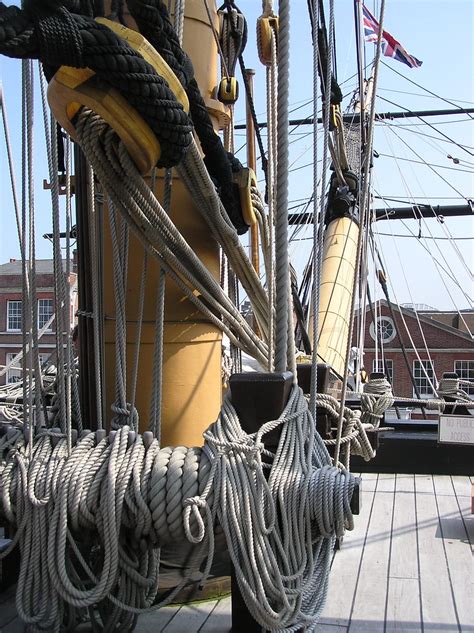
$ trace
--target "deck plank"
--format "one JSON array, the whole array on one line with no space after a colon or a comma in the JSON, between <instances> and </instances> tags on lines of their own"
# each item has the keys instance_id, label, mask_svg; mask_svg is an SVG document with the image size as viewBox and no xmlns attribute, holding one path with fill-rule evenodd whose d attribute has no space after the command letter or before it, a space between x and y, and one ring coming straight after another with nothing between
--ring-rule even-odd
<instances>
[{"instance_id":1,"label":"deck plank","mask_svg":"<svg viewBox=\"0 0 474 633\"><path fill-rule=\"evenodd\" d=\"M457 497L464 496L470 498L472 485L470 477L466 476L451 476L452 483L455 493Z\"/></svg>"},{"instance_id":2,"label":"deck plank","mask_svg":"<svg viewBox=\"0 0 474 633\"><path fill-rule=\"evenodd\" d=\"M396 478L395 496L390 564L389 574L390 578L398 578L419 579L417 548L414 475L399 474Z\"/></svg>"},{"instance_id":3,"label":"deck plank","mask_svg":"<svg viewBox=\"0 0 474 633\"><path fill-rule=\"evenodd\" d=\"M419 584L418 579L412 578L390 578L387 599L386 624L385 633L422 633Z\"/></svg>"},{"instance_id":4,"label":"deck plank","mask_svg":"<svg viewBox=\"0 0 474 633\"><path fill-rule=\"evenodd\" d=\"M373 492L377 486L377 482L379 475L376 473L361 473L362 485L362 491Z\"/></svg>"},{"instance_id":5,"label":"deck plank","mask_svg":"<svg viewBox=\"0 0 474 633\"><path fill-rule=\"evenodd\" d=\"M439 494L439 489L443 490L444 483L439 476L434 476L434 482L440 525L440 532L443 541L457 617L461 631L474 631L474 580L472 572L472 556L471 547L463 520L454 491L452 495Z\"/></svg>"},{"instance_id":6,"label":"deck plank","mask_svg":"<svg viewBox=\"0 0 474 633\"><path fill-rule=\"evenodd\" d=\"M469 477L452 477L454 487L457 501L460 511L462 515L464 524L471 547L471 551L474 551L474 515L471 511L471 487L472 485Z\"/></svg>"},{"instance_id":7,"label":"deck plank","mask_svg":"<svg viewBox=\"0 0 474 633\"><path fill-rule=\"evenodd\" d=\"M389 566L388 592L386 606L386 628L385 633L394 633L400 631L407 633L422 633L420 591L418 557L418 546L416 530L416 511L414 475L410 474L397 474L395 484L395 493L391 548Z\"/></svg>"},{"instance_id":8,"label":"deck plank","mask_svg":"<svg viewBox=\"0 0 474 633\"><path fill-rule=\"evenodd\" d=\"M360 572L359 581L357 585L349 629L350 633L362 632L383 631L384 627L390 549L395 477L380 475L377 482L372 512L369 523Z\"/></svg>"},{"instance_id":9,"label":"deck plank","mask_svg":"<svg viewBox=\"0 0 474 633\"><path fill-rule=\"evenodd\" d=\"M165 633L181 633L199 631L199 628L204 624L217 603L216 600L199 603L186 605L182 606L170 621L162 630Z\"/></svg>"},{"instance_id":10,"label":"deck plank","mask_svg":"<svg viewBox=\"0 0 474 633\"><path fill-rule=\"evenodd\" d=\"M137 625L134 633L160 633L177 613L181 607L179 606L167 606L152 612L144 614L139 616Z\"/></svg>"},{"instance_id":11,"label":"deck plank","mask_svg":"<svg viewBox=\"0 0 474 633\"><path fill-rule=\"evenodd\" d=\"M341 549L336 554L333 561L329 580L328 597L320 619L321 625L342 626L348 627L352 606L352 598L355 593L364 545L375 492L374 490L367 490L364 484L364 478L362 488L362 505L361 514L354 517L354 530L346 533Z\"/></svg>"},{"instance_id":12,"label":"deck plank","mask_svg":"<svg viewBox=\"0 0 474 633\"><path fill-rule=\"evenodd\" d=\"M437 497L443 495L453 496L455 493L451 475L436 475L432 477L435 484L435 492Z\"/></svg>"},{"instance_id":13,"label":"deck plank","mask_svg":"<svg viewBox=\"0 0 474 633\"><path fill-rule=\"evenodd\" d=\"M199 633L225 633L230 631L232 622L231 621L231 596L220 599L215 607L210 614L208 618L199 630Z\"/></svg>"},{"instance_id":14,"label":"deck plank","mask_svg":"<svg viewBox=\"0 0 474 633\"><path fill-rule=\"evenodd\" d=\"M440 630L451 633L459 632L451 591L451 587L440 529L433 482L431 475L415 475L415 483L417 510L418 549L419 553L422 615L424 632L429 633Z\"/></svg>"}]
</instances>

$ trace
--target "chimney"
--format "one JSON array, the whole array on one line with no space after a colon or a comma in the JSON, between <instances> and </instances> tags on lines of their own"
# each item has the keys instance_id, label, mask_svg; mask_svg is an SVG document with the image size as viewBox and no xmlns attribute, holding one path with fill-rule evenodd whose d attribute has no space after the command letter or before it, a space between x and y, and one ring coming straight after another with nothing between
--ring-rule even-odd
<instances>
[{"instance_id":1,"label":"chimney","mask_svg":"<svg viewBox=\"0 0 474 633\"><path fill-rule=\"evenodd\" d=\"M16 263L17 260L13 258L10 258L9 262L12 263Z\"/></svg>"}]
</instances>

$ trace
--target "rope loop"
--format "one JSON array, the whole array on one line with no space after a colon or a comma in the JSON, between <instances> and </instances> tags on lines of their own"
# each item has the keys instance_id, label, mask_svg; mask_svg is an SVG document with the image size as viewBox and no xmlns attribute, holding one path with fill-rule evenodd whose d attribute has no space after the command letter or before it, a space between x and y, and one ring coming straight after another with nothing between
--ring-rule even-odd
<instances>
[{"instance_id":1,"label":"rope loop","mask_svg":"<svg viewBox=\"0 0 474 633\"><path fill-rule=\"evenodd\" d=\"M201 508L206 510L206 517L208 517L207 511L210 511L206 500L200 496L196 496L185 499L183 503L184 507L183 518L184 528L187 540L192 543L200 543L204 538L206 531L205 524L200 512ZM198 534L193 536L190 524L191 511L198 527Z\"/></svg>"}]
</instances>

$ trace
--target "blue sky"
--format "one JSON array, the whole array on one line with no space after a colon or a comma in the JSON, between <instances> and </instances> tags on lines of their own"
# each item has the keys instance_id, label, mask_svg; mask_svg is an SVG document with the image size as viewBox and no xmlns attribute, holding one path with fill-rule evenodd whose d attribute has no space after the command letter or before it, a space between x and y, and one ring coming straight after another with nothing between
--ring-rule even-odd
<instances>
[{"instance_id":1,"label":"blue sky","mask_svg":"<svg viewBox=\"0 0 474 633\"><path fill-rule=\"evenodd\" d=\"M385 28L411 53L424 62L420 69L411 69L396 61L386 58L380 72L377 108L378 112L404 109L437 109L455 107L413 85L392 71L397 71L441 97L467 107L474 107L474 51L472 41L474 26L474 2L470 0L386 0ZM417 119L378 124L373 145L380 157L374 160L374 187L381 196L425 201L429 198L432 204L462 204L465 198L474 198L474 119L462 115L428 119L431 124L455 141L466 147L466 151L452 144ZM426 239L432 236L469 238L474 236L472 219L447 219L443 226L433 219L421 225L423 239L379 237L395 294L400 303L415 302L445 309L469 307L464 293L473 294L472 282L466 269L473 267L473 240L441 241ZM302 118L311 114L312 74L311 36L305 0L293 0L291 36L291 81L290 102L294 117ZM335 0L338 78L348 96L342 106L347 106L356 78L344 81L356 72L352 0ZM37 232L37 252L39 257L50 257L50 245L40 236L51 230L49 194L42 189L43 179L48 179L45 155L41 110L37 107L35 124L35 157ZM289 196L290 201L306 199L312 191L312 166L312 140L309 128L300 127L293 132L290 159L292 167ZM0 73L10 121L10 131L14 145L18 186L21 181L21 123L20 62L0 57ZM254 0L241 0L238 4L246 15L249 28L249 41L244 56L246 65L257 70L255 81L256 109L260 118L265 119L265 72L258 59L255 48L255 20L261 12L261 3ZM0 262L19 255L8 174L5 168L0 171L0 197L2 224L0 235ZM419 232L418 223L413 220L403 225L399 222L382 222L377 225L378 232L400 235ZM301 271L309 250L309 240L293 243L290 254L297 269ZM444 273L440 276L432 256L463 286L464 294ZM5 147L0 138L0 160L6 165ZM244 119L243 103L236 110L236 121ZM368 7L377 15L379 3L368 0ZM245 138L237 132L236 149L244 144ZM429 162L445 181L425 165L411 161ZM373 45L367 45L368 59L373 52ZM238 156L245 161L245 147ZM447 155L460 160L457 166ZM35 93L39 107L39 89Z\"/></svg>"}]
</instances>

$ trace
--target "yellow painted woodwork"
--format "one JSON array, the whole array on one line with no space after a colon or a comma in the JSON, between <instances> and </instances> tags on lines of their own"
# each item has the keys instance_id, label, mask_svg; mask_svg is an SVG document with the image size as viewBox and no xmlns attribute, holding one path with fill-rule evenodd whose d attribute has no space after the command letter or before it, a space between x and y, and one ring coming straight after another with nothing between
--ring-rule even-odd
<instances>
[{"instance_id":1,"label":"yellow painted woodwork","mask_svg":"<svg viewBox=\"0 0 474 633\"><path fill-rule=\"evenodd\" d=\"M114 129L125 145L141 174L149 173L160 157L161 151L159 142L150 127L120 93L108 84L99 83L95 73L89 69L78 69L66 66L62 66L57 72L48 86L48 101L55 118L73 139L77 140L74 119L81 108L85 106L98 114Z\"/></svg>"},{"instance_id":2,"label":"yellow painted woodwork","mask_svg":"<svg viewBox=\"0 0 474 633\"><path fill-rule=\"evenodd\" d=\"M74 119L83 106L87 107L98 114L113 128L124 143L141 174L148 174L156 164L160 156L160 144L151 129L139 114L118 91L98 78L93 71L87 68L83 69L61 66L48 86L48 101L55 117L72 138L76 139ZM97 22L105 25L130 44L132 48L141 54L144 58L168 84L185 111L189 113L189 101L181 84L167 63L143 36L122 25L104 18L97 18Z\"/></svg>"},{"instance_id":3,"label":"yellow painted woodwork","mask_svg":"<svg viewBox=\"0 0 474 633\"><path fill-rule=\"evenodd\" d=\"M349 332L350 314L359 228L356 222L346 217L333 220L329 225L326 231L324 242L321 277L319 313L318 342L318 355L323 362L330 364L337 373L342 376L345 372L345 356ZM310 333L312 328L310 323Z\"/></svg>"},{"instance_id":4,"label":"yellow painted woodwork","mask_svg":"<svg viewBox=\"0 0 474 633\"><path fill-rule=\"evenodd\" d=\"M271 43L273 32L278 36L279 26L279 18L276 16L268 16L266 17L262 16L257 19L257 45L260 62L267 66L271 64L272 60L271 47Z\"/></svg>"},{"instance_id":5,"label":"yellow painted woodwork","mask_svg":"<svg viewBox=\"0 0 474 633\"><path fill-rule=\"evenodd\" d=\"M249 226L255 225L257 221L252 203L251 192L251 186L257 186L257 181L255 173L252 168L244 168L233 175L233 182L239 187L239 195L243 218L246 224Z\"/></svg>"}]
</instances>

